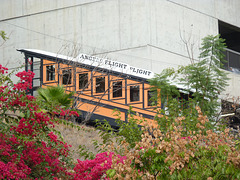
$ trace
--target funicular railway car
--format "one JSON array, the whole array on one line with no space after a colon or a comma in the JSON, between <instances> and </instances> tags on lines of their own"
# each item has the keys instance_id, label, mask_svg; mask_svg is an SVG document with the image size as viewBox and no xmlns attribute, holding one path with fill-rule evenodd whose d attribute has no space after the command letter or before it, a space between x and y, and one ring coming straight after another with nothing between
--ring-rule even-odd
<instances>
[{"instance_id":1,"label":"funicular railway car","mask_svg":"<svg viewBox=\"0 0 240 180\"><path fill-rule=\"evenodd\" d=\"M82 115L82 120L87 119L93 120L94 119L105 119L109 121L111 125L115 125L114 121L116 117L113 112L114 109L119 109L121 120L127 122L127 116L130 105L133 111L145 118L148 122L150 124L154 123L153 119L156 113L150 100L151 96L150 86L147 80L153 77L153 72L151 71L129 66L128 64L84 54L81 54L75 58L70 57L44 51L32 49L19 49L19 51L25 54L25 71L32 70L35 74L33 81L33 89L29 92L33 95L36 95L37 88L50 86L63 85L66 89L66 91L74 91L75 107L81 111ZM158 100L158 107L161 107L161 102Z\"/></svg>"}]
</instances>

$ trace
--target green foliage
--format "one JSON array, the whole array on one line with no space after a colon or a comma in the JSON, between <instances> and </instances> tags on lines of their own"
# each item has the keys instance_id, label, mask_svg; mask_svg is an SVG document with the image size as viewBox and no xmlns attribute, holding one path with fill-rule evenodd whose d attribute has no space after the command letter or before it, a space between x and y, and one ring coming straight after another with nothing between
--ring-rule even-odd
<instances>
[{"instance_id":1,"label":"green foliage","mask_svg":"<svg viewBox=\"0 0 240 180\"><path fill-rule=\"evenodd\" d=\"M108 150L108 146L113 145L111 144L120 145L122 141L126 141L130 146L132 148L134 147L136 142L140 141L143 131L142 131L140 126L138 125L144 122L145 121L141 118L135 115L135 112L132 111L131 105L128 112L128 116L127 123L121 120L120 113L118 110L114 110L115 115L116 117L115 121L118 127L118 130L113 129L107 120L102 121L98 120L96 120L96 124L97 128L99 131L99 136L101 137L102 141L103 142L94 141L93 143L96 149L99 149L99 152L103 152ZM122 153L122 149L115 148L115 153L116 151L119 155L120 154Z\"/></svg>"},{"instance_id":2,"label":"green foliage","mask_svg":"<svg viewBox=\"0 0 240 180\"><path fill-rule=\"evenodd\" d=\"M136 179L196 179L207 179L210 177L213 179L239 179L240 175L238 151L232 147L239 142L233 142L226 131L217 133L208 129L215 129L213 123L219 105L218 100L218 96L224 89L227 84L227 74L220 69L224 60L223 52L225 47L224 41L218 36L207 36L203 40L200 57L201 61L185 66L180 66L177 70L171 69L165 69L162 73L155 76L150 82L153 91L157 92L154 100L161 99L161 105L165 107L162 109L156 109L157 113L155 119L158 123L158 128L155 132L148 129L141 135L142 139L127 140L136 144L135 146L128 145L130 149L133 148L133 152L129 151L124 155L130 160L131 164L120 165L108 171L108 176L113 178L121 176ZM124 137L131 137L130 136L127 129Z\"/></svg>"},{"instance_id":3,"label":"green foliage","mask_svg":"<svg viewBox=\"0 0 240 180\"><path fill-rule=\"evenodd\" d=\"M196 125L198 122L199 124L198 117L198 113L196 109L195 108L195 103L191 98L190 100L184 103L188 103L187 106L189 108L182 108L183 104L183 102L177 101L179 100L174 98L170 99L169 97L167 108L166 110L163 109L159 110L159 111L155 117L155 119L158 123L158 128L164 133L165 133L170 130L173 130L172 123L174 123L176 125L182 125L183 129L182 132L184 135L188 135L190 130L194 131L197 130ZM181 121L177 121L176 118L181 116L185 118Z\"/></svg>"},{"instance_id":4,"label":"green foliage","mask_svg":"<svg viewBox=\"0 0 240 180\"><path fill-rule=\"evenodd\" d=\"M120 176L135 179L194 179L198 180L203 179L239 179L240 175L239 160L239 150L234 149L234 142L228 133L228 130L217 133L210 130L202 134L202 128L200 127L194 132L189 133L189 136L186 136L180 123L176 126L173 122L171 127L164 134L158 129L153 130L150 128L144 128L145 130L142 135L142 139L138 142L136 144L132 151L128 151L124 154L127 158L125 162L131 161L130 165L129 163L118 165L111 170L108 171L108 177L115 179ZM202 112L198 112L198 121L203 124L206 124L202 121L207 121L207 118L202 116Z\"/></svg>"},{"instance_id":5,"label":"green foliage","mask_svg":"<svg viewBox=\"0 0 240 180\"><path fill-rule=\"evenodd\" d=\"M79 145L79 149L78 150L80 157L83 157L85 159L91 159L91 160L95 158L96 155L93 153L88 151L88 150L85 145Z\"/></svg>"},{"instance_id":6,"label":"green foliage","mask_svg":"<svg viewBox=\"0 0 240 180\"><path fill-rule=\"evenodd\" d=\"M193 104L199 106L204 114L208 116L211 121L214 121L217 113L217 108L219 107L218 96L224 89L227 85L227 73L220 69L224 60L224 53L225 45L224 40L218 36L208 36L203 39L200 56L200 61L186 66L181 66L176 70L172 69L165 69L162 73L155 76L149 83L153 86L153 90L160 89L160 93L157 98L161 95L162 105L165 105L165 108L171 108L171 106L177 102L173 99L179 99L178 107L181 107L182 112L186 108L190 108L195 107L188 104ZM182 100L181 96L184 94L191 98L191 99L187 101ZM177 110L173 116L177 117L176 114L180 112Z\"/></svg>"},{"instance_id":7,"label":"green foliage","mask_svg":"<svg viewBox=\"0 0 240 180\"><path fill-rule=\"evenodd\" d=\"M116 117L115 123L116 122L118 127L119 127L117 135L120 136L124 137L125 141L129 143L131 148L135 146L135 143L140 141L141 140L141 136L143 132L141 129L140 124L144 123L143 122L143 119L139 117L137 119L135 111L134 113L131 106L130 105L128 112L128 116L127 123L121 120L120 116L120 112L117 110L114 111L119 113L116 114L117 119Z\"/></svg>"},{"instance_id":8,"label":"green foliage","mask_svg":"<svg viewBox=\"0 0 240 180\"><path fill-rule=\"evenodd\" d=\"M82 129L78 126L72 123L71 121L73 121L76 117L71 114L72 111L76 111L79 115L80 113L78 110L71 108L72 103L72 99L71 98L74 94L74 92L72 92L66 93L64 88L65 87L57 85L59 86L53 86L45 88L41 88L37 89L38 95L36 100L40 107L39 112L41 112L41 111L46 113L51 114L51 117L54 117L56 122L80 130ZM58 115L55 114L56 110L60 111L62 112ZM59 115L65 117L63 118L58 118Z\"/></svg>"},{"instance_id":9,"label":"green foliage","mask_svg":"<svg viewBox=\"0 0 240 180\"><path fill-rule=\"evenodd\" d=\"M106 173L109 178L113 178L114 177L116 173L115 169L109 169L109 171L108 169Z\"/></svg>"},{"instance_id":10,"label":"green foliage","mask_svg":"<svg viewBox=\"0 0 240 180\"><path fill-rule=\"evenodd\" d=\"M201 50L200 57L200 62L185 67L179 68L179 72L184 76L179 79L185 87L189 87L194 90L193 97L196 101L204 113L211 119L213 118L216 112L216 108L219 107L218 99L218 95L224 90L227 85L227 80L228 80L226 72L219 68L223 66L224 58L224 52L226 47L223 39L221 39L218 34L217 36L208 36L203 39L202 47L199 49Z\"/></svg>"},{"instance_id":11,"label":"green foliage","mask_svg":"<svg viewBox=\"0 0 240 180\"><path fill-rule=\"evenodd\" d=\"M96 122L96 127L99 131L98 133L100 137L102 140L102 142L99 142L95 140L94 139L93 143L96 149L98 149L98 152L104 152L108 150L107 146L111 145L114 141L113 138L117 136L116 133L107 120L105 120L101 121L97 119L95 122Z\"/></svg>"},{"instance_id":12,"label":"green foliage","mask_svg":"<svg viewBox=\"0 0 240 180\"><path fill-rule=\"evenodd\" d=\"M1 30L0 33L0 37L5 41L10 38L7 37L7 34L5 33L6 32Z\"/></svg>"},{"instance_id":13,"label":"green foliage","mask_svg":"<svg viewBox=\"0 0 240 180\"><path fill-rule=\"evenodd\" d=\"M50 107L54 107L58 106L66 108L69 108L71 105L72 101L70 98L73 96L74 92L72 92L66 93L64 88L65 87L57 85L59 86L55 86L44 88L40 88L37 90L38 94L38 99L41 101L43 101L47 108Z\"/></svg>"},{"instance_id":14,"label":"green foliage","mask_svg":"<svg viewBox=\"0 0 240 180\"><path fill-rule=\"evenodd\" d=\"M143 172L147 170L150 174L153 174L155 178L161 174L161 178L165 178L169 176L169 163L165 163L164 161L166 158L167 157L166 154L160 154L156 153L156 148L152 149L149 149L145 151L140 152L141 162L144 165L142 166L141 164L133 162L132 166L139 170Z\"/></svg>"},{"instance_id":15,"label":"green foliage","mask_svg":"<svg viewBox=\"0 0 240 180\"><path fill-rule=\"evenodd\" d=\"M155 100L160 99L161 99L161 103L164 104L168 101L169 98L174 97L179 97L180 95L178 88L175 85L171 84L169 77L171 77L174 79L176 78L176 74L174 69L172 68L167 68L162 71L161 74L156 74L154 78L150 80L150 85L152 86L151 88L154 92L158 92L159 88L160 89L160 93L159 94L155 94Z\"/></svg>"},{"instance_id":16,"label":"green foliage","mask_svg":"<svg viewBox=\"0 0 240 180\"><path fill-rule=\"evenodd\" d=\"M240 176L240 170L233 165L234 164L226 163L226 162L230 148L226 145L224 146L219 146L218 149L211 147L207 148L201 147L196 152L194 157L190 159L189 166L186 167L188 168L184 168L180 171L175 171L172 176L181 176L182 179L190 179L188 178L197 179L208 179L206 178L211 177L214 179L234 179Z\"/></svg>"}]
</instances>

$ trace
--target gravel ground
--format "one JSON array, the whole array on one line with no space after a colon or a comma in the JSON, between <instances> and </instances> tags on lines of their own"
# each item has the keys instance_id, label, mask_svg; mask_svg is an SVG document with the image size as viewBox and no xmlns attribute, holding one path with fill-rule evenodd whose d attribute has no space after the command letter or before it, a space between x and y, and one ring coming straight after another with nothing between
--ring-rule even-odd
<instances>
[{"instance_id":1,"label":"gravel ground","mask_svg":"<svg viewBox=\"0 0 240 180\"><path fill-rule=\"evenodd\" d=\"M101 142L101 139L99 135L98 134L99 130L97 130L93 127L88 126L84 125L79 125L81 128L81 130L76 129L78 128L73 128L69 126L62 124L56 124L55 127L56 130L60 131L63 138L65 142L66 142L72 146L71 150L73 154L73 158L76 160L77 159L84 160L84 158L81 158L79 154L77 153L79 145L85 145L88 151L93 152L91 153L97 154L97 148L96 150L92 142L94 140L98 140L96 141Z\"/></svg>"}]
</instances>

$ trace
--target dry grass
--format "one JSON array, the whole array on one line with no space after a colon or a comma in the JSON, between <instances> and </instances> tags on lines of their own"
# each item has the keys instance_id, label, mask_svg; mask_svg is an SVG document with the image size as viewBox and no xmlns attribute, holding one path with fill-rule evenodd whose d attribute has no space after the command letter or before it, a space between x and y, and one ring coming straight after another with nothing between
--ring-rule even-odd
<instances>
[{"instance_id":1,"label":"dry grass","mask_svg":"<svg viewBox=\"0 0 240 180\"><path fill-rule=\"evenodd\" d=\"M84 125L77 125L81 127L81 130L76 129L78 128L73 128L69 126L62 124L56 124L55 127L56 130L60 131L64 141L71 145L72 145L71 152L73 153L73 157L76 161L76 159L84 160L85 159L78 154L78 149L79 145L85 145L88 151L93 153L96 154L97 154L97 148L96 150L92 142L94 140L98 140L96 141L101 142L101 139L99 135L98 134L99 130L97 130L93 127L88 126Z\"/></svg>"}]
</instances>

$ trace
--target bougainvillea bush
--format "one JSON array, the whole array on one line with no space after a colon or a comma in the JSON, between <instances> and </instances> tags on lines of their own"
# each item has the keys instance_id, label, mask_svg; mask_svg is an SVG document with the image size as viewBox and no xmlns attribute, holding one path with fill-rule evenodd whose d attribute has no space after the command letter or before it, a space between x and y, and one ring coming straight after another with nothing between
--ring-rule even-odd
<instances>
[{"instance_id":1,"label":"bougainvillea bush","mask_svg":"<svg viewBox=\"0 0 240 180\"><path fill-rule=\"evenodd\" d=\"M96 155L96 158L92 160L88 160L82 161L78 160L78 162L74 169L76 173L74 179L81 180L83 179L92 180L100 179L107 170L111 169L112 163L112 159L114 155L114 153L112 152L104 152ZM126 158L119 155L115 156L120 160L115 163L117 164L121 162L122 164L125 162L123 162Z\"/></svg>"},{"instance_id":2,"label":"bougainvillea bush","mask_svg":"<svg viewBox=\"0 0 240 180\"><path fill-rule=\"evenodd\" d=\"M48 113L44 113L36 102L35 97L26 94L27 90L32 88L32 78L34 77L34 73L30 71L25 71L17 73L16 76L20 78L20 81L14 85L7 74L7 68L0 66L0 114L1 118L0 123L0 179L32 179L36 178L41 179L46 179L61 178L68 179L74 176L70 170L71 168L71 159L69 155L69 145L65 143L56 136L54 132L54 123L56 123L56 119L54 117L50 117ZM54 111L57 114L65 110L56 107ZM76 115L76 112L66 111L69 115L73 114Z\"/></svg>"},{"instance_id":3,"label":"bougainvillea bush","mask_svg":"<svg viewBox=\"0 0 240 180\"><path fill-rule=\"evenodd\" d=\"M54 129L54 123L62 123L66 124L65 120L69 119L73 116L78 116L78 112L70 109L65 109L60 106L54 106L46 111L45 106L34 97L25 93L32 88L32 78L34 77L34 73L30 71L25 71L17 73L16 76L20 78L19 82L15 84L12 82L8 73L8 69L0 65L0 148L0 179L86 179L91 180L100 179L112 165L112 157L113 153L106 152L97 154L95 158L91 160L80 161L76 162L71 158L69 147L71 147L56 135L61 133ZM124 157L118 156L122 164Z\"/></svg>"}]
</instances>

